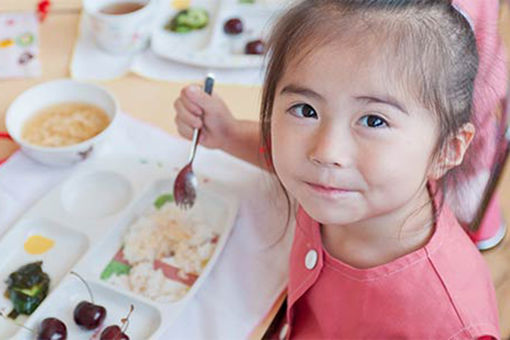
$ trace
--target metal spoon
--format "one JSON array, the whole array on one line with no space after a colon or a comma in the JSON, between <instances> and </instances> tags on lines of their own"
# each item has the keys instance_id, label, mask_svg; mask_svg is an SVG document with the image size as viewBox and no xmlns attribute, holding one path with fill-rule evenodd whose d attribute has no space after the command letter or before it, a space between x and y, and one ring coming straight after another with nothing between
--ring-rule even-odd
<instances>
[{"instance_id":1,"label":"metal spoon","mask_svg":"<svg viewBox=\"0 0 510 340\"><path fill-rule=\"evenodd\" d=\"M196 177L193 172L192 167L192 163L195 157L197 147L201 131L201 129L194 129L192 141L192 146L190 156L188 162L179 172L174 182L173 193L176 205L183 209L188 209L193 206L196 198L196 191L198 184ZM214 83L214 77L212 74L208 74L205 81L204 91L211 96Z\"/></svg>"}]
</instances>

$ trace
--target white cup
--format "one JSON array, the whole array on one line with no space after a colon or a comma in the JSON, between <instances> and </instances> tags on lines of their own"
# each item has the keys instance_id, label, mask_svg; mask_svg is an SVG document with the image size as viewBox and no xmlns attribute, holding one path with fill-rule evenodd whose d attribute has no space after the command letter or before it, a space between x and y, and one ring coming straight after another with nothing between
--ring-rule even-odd
<instances>
[{"instance_id":1,"label":"white cup","mask_svg":"<svg viewBox=\"0 0 510 340\"><path fill-rule=\"evenodd\" d=\"M155 21L159 0L84 0L83 4L85 12L89 21L92 33L98 46L108 52L116 54L127 54L136 52L146 47ZM125 14L106 14L101 12L102 9L113 4L127 2L145 5L141 9Z\"/></svg>"}]
</instances>

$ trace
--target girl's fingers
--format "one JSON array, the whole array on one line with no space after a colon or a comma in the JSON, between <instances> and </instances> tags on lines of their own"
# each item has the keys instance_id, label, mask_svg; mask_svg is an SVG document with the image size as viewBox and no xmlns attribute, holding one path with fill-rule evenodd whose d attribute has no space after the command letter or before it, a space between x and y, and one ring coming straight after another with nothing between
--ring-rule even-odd
<instances>
[{"instance_id":1,"label":"girl's fingers","mask_svg":"<svg viewBox=\"0 0 510 340\"><path fill-rule=\"evenodd\" d=\"M212 96L204 92L200 86L196 85L190 85L186 87L181 91L181 97L186 99L190 102L196 105L201 108L200 113L203 112L202 108L207 108L208 110L213 109L216 107L218 100L218 96L214 94Z\"/></svg>"},{"instance_id":2,"label":"girl's fingers","mask_svg":"<svg viewBox=\"0 0 510 340\"><path fill-rule=\"evenodd\" d=\"M194 130L194 129L187 125L183 125L181 124L182 125L177 125L177 129L178 133L186 139L191 140L193 136ZM207 143L208 139L208 135L206 131L202 131L202 132L199 138L199 143L202 144Z\"/></svg>"},{"instance_id":3,"label":"girl's fingers","mask_svg":"<svg viewBox=\"0 0 510 340\"><path fill-rule=\"evenodd\" d=\"M189 110L189 111L202 116L215 116L219 113L224 112L228 110L221 98L218 94L214 93L211 95L205 93L201 87L197 85L189 85L181 90L181 97L180 97Z\"/></svg>"},{"instance_id":4,"label":"girl's fingers","mask_svg":"<svg viewBox=\"0 0 510 340\"><path fill-rule=\"evenodd\" d=\"M198 105L186 97L185 96L181 96L179 99L183 106L191 113L198 116L202 116L203 114L203 109Z\"/></svg>"},{"instance_id":5,"label":"girl's fingers","mask_svg":"<svg viewBox=\"0 0 510 340\"><path fill-rule=\"evenodd\" d=\"M194 129L188 125L182 124L177 124L177 130L180 135L189 140L191 140L193 135L193 131Z\"/></svg>"},{"instance_id":6,"label":"girl's fingers","mask_svg":"<svg viewBox=\"0 0 510 340\"><path fill-rule=\"evenodd\" d=\"M191 126L193 128L201 128L203 124L201 118L192 113L187 110L183 103L179 98L174 104L177 113L176 116L176 123L179 124L179 123Z\"/></svg>"}]
</instances>

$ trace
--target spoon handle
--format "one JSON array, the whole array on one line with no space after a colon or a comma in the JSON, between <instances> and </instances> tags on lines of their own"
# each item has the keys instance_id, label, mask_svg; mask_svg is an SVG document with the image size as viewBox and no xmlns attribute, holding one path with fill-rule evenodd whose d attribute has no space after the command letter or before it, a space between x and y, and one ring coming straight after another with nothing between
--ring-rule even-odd
<instances>
[{"instance_id":1,"label":"spoon handle","mask_svg":"<svg viewBox=\"0 0 510 340\"><path fill-rule=\"evenodd\" d=\"M209 73L206 78L205 81L204 88L204 92L205 92L210 95L212 94L214 83L214 75L211 73Z\"/></svg>"},{"instance_id":2,"label":"spoon handle","mask_svg":"<svg viewBox=\"0 0 510 340\"><path fill-rule=\"evenodd\" d=\"M189 163L193 162L195 156L199 138L200 137L201 129L196 128L196 129L193 130L192 147L190 155L188 162Z\"/></svg>"},{"instance_id":3,"label":"spoon handle","mask_svg":"<svg viewBox=\"0 0 510 340\"><path fill-rule=\"evenodd\" d=\"M189 163L193 162L196 152L197 147L201 132L201 129L194 129L193 133L192 144L192 149L190 154ZM214 77L210 72L205 79L204 90L207 94L211 95L212 93L213 88L214 84Z\"/></svg>"}]
</instances>

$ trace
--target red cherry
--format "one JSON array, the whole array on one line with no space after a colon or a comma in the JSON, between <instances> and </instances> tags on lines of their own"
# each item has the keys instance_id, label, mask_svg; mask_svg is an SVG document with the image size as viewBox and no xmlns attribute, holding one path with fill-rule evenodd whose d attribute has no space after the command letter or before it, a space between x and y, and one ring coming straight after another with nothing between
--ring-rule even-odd
<instances>
[{"instance_id":1,"label":"red cherry","mask_svg":"<svg viewBox=\"0 0 510 340\"><path fill-rule=\"evenodd\" d=\"M127 329L129 325L129 318L134 309L134 305L130 305L130 309L126 317L121 320L122 324L122 328L117 325L112 325L104 329L101 334L100 340L129 340L129 336L124 333Z\"/></svg>"},{"instance_id":2,"label":"red cherry","mask_svg":"<svg viewBox=\"0 0 510 340\"><path fill-rule=\"evenodd\" d=\"M106 309L102 306L94 304L94 299L92 293L88 284L80 275L72 271L71 274L76 276L85 286L89 294L91 302L85 301L81 301L75 308L73 314L74 320L76 324L85 329L91 330L95 329L101 325L106 317Z\"/></svg>"},{"instance_id":3,"label":"red cherry","mask_svg":"<svg viewBox=\"0 0 510 340\"><path fill-rule=\"evenodd\" d=\"M106 327L102 332L100 338L100 340L129 340L129 336L128 336L123 332L122 331L120 327L116 325L111 325L113 326Z\"/></svg>"},{"instance_id":4,"label":"red cherry","mask_svg":"<svg viewBox=\"0 0 510 340\"><path fill-rule=\"evenodd\" d=\"M231 35L235 35L239 34L243 32L243 22L238 18L232 18L228 20L227 20L224 25L224 32Z\"/></svg>"},{"instance_id":5,"label":"red cherry","mask_svg":"<svg viewBox=\"0 0 510 340\"><path fill-rule=\"evenodd\" d=\"M35 330L20 323L4 315L3 311L0 311L0 316L9 322L11 322L17 326L25 329L29 331L35 335L37 340L67 340L67 329L65 324L60 320L56 318L52 317L46 318L40 323L39 328Z\"/></svg>"},{"instance_id":6,"label":"red cherry","mask_svg":"<svg viewBox=\"0 0 510 340\"><path fill-rule=\"evenodd\" d=\"M67 340L67 329L64 323L58 319L50 317L45 319L41 322L40 327L37 334L37 340Z\"/></svg>"},{"instance_id":7,"label":"red cherry","mask_svg":"<svg viewBox=\"0 0 510 340\"><path fill-rule=\"evenodd\" d=\"M263 41L261 40L255 40L247 43L245 47L245 53L248 54L261 55L265 53L265 45Z\"/></svg>"},{"instance_id":8,"label":"red cherry","mask_svg":"<svg viewBox=\"0 0 510 340\"><path fill-rule=\"evenodd\" d=\"M106 310L104 307L85 301L83 301L78 304L74 310L74 321L81 327L90 330L94 329L100 326L106 317Z\"/></svg>"}]
</instances>

